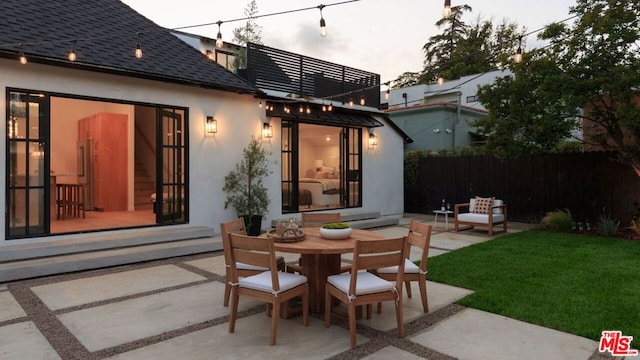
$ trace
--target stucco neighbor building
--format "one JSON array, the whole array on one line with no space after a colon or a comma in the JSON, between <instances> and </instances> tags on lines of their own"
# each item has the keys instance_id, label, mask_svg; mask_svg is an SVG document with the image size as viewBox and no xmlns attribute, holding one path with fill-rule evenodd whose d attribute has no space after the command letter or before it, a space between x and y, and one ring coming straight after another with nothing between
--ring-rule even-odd
<instances>
[{"instance_id":1,"label":"stucco neighbor building","mask_svg":"<svg viewBox=\"0 0 640 360\"><path fill-rule=\"evenodd\" d=\"M158 256L178 256L186 252L172 247L179 240L203 239L190 252L212 251L212 236L219 234L219 223L237 217L235 209L224 207L223 179L241 157L252 136L260 138L273 163L273 173L265 180L271 202L261 228L269 228L273 219L296 216L299 212L332 209L346 214L373 210L384 216L400 218L404 208L402 192L403 180L403 149L408 137L388 120L384 112L378 110L379 75L348 68L354 78L337 80L320 76L324 67L340 66L319 60L319 68L302 72L297 83L274 62L255 62L247 80L233 73L164 28L158 26L118 0L19 1L8 0L0 13L0 87L5 94L0 101L6 119L1 122L4 151L0 168L0 197L5 205L5 215L0 220L0 262L81 252L125 244L129 246L161 241L167 244ZM260 83L260 71L268 69L303 91L274 90ZM328 95L343 93L344 89L374 96L367 106L348 106L342 98L328 99ZM302 179L319 177L333 180L335 186L329 191ZM255 59L266 59L264 53L277 50L265 47L254 51ZM302 203L308 192L315 194L309 203ZM206 130L215 119L217 132ZM331 102L333 112L322 111ZM0 271L0 282L7 280Z\"/></svg>"},{"instance_id":2,"label":"stucco neighbor building","mask_svg":"<svg viewBox=\"0 0 640 360\"><path fill-rule=\"evenodd\" d=\"M381 92L381 101L386 103L386 112L393 122L413 139L412 143L406 144L405 150L430 150L435 151L457 147L472 146L482 144L483 140L469 123L488 114L485 108L478 102L477 95L478 87L492 82L499 77L511 76L510 71L496 71L466 76L456 80L446 81L442 83L424 84Z\"/></svg>"}]
</instances>

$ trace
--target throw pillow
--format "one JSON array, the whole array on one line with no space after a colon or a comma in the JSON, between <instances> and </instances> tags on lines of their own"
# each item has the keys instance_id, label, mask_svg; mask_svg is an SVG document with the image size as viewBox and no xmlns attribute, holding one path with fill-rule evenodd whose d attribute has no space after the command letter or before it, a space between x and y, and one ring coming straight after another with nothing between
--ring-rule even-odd
<instances>
[{"instance_id":1,"label":"throw pillow","mask_svg":"<svg viewBox=\"0 0 640 360\"><path fill-rule=\"evenodd\" d=\"M489 214L493 205L494 199L493 197L485 198L477 197L476 195L475 199L475 203L473 211L473 213L482 214Z\"/></svg>"},{"instance_id":2,"label":"throw pillow","mask_svg":"<svg viewBox=\"0 0 640 360\"><path fill-rule=\"evenodd\" d=\"M317 179L326 179L328 174L325 172L320 172L320 171L316 173L314 178Z\"/></svg>"}]
</instances>

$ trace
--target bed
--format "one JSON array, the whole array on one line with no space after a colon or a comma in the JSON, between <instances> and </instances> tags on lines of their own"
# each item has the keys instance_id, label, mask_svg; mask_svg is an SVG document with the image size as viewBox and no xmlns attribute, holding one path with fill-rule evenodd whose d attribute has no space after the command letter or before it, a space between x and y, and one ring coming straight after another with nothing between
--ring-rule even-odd
<instances>
[{"instance_id":1,"label":"bed","mask_svg":"<svg viewBox=\"0 0 640 360\"><path fill-rule=\"evenodd\" d=\"M323 206L340 205L340 179L328 179L306 178L301 178L299 181L299 190L308 190L311 194L312 206Z\"/></svg>"}]
</instances>

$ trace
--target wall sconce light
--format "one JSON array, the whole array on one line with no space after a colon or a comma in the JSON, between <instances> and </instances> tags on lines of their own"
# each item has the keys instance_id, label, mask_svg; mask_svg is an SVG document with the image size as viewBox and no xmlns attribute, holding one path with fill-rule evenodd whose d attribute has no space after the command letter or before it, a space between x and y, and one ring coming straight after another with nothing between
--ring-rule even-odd
<instances>
[{"instance_id":1,"label":"wall sconce light","mask_svg":"<svg viewBox=\"0 0 640 360\"><path fill-rule=\"evenodd\" d=\"M321 171L323 166L323 160L321 159L317 160L314 160L314 167L315 167L317 171Z\"/></svg>"},{"instance_id":2,"label":"wall sconce light","mask_svg":"<svg viewBox=\"0 0 640 360\"><path fill-rule=\"evenodd\" d=\"M206 117L205 130L207 134L213 134L217 133L217 120L212 116L208 116Z\"/></svg>"},{"instance_id":3,"label":"wall sconce light","mask_svg":"<svg viewBox=\"0 0 640 360\"><path fill-rule=\"evenodd\" d=\"M369 141L368 139L369 145L369 147L372 148L378 145L378 139L376 135L375 135L373 131L370 131L369 136Z\"/></svg>"},{"instance_id":4,"label":"wall sconce light","mask_svg":"<svg viewBox=\"0 0 640 360\"><path fill-rule=\"evenodd\" d=\"M272 138L273 136L273 127L268 123L263 123L262 137L265 138Z\"/></svg>"}]
</instances>

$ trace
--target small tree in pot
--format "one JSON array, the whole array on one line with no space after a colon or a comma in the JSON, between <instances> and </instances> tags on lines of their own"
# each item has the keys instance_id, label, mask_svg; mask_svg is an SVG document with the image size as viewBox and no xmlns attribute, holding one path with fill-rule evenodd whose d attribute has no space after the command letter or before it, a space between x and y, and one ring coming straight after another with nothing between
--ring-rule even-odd
<instances>
[{"instance_id":1,"label":"small tree in pot","mask_svg":"<svg viewBox=\"0 0 640 360\"><path fill-rule=\"evenodd\" d=\"M236 209L238 216L243 217L247 228L247 233L254 236L259 235L261 226L262 217L266 214L270 200L267 193L267 188L264 186L263 179L273 172L269 168L270 162L268 158L269 153L264 149L258 139L252 136L251 141L243 151L243 157L241 161L235 165L235 169L229 172L225 177L225 183L223 189L227 194L225 205L225 209L231 206Z\"/></svg>"}]
</instances>

